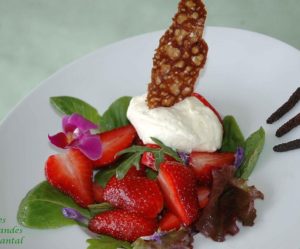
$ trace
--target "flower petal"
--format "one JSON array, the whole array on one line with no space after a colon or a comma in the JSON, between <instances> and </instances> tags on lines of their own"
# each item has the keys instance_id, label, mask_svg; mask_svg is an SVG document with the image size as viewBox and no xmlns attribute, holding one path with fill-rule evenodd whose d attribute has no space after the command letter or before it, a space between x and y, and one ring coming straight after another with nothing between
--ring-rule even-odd
<instances>
[{"instance_id":1,"label":"flower petal","mask_svg":"<svg viewBox=\"0 0 300 249\"><path fill-rule=\"evenodd\" d=\"M89 220L78 211L72 208L65 207L67 208L62 208L62 214L63 214L65 218L72 219L85 226L87 226L89 221Z\"/></svg>"},{"instance_id":2,"label":"flower petal","mask_svg":"<svg viewBox=\"0 0 300 249\"><path fill-rule=\"evenodd\" d=\"M48 137L51 143L56 146L60 148L66 148L66 147L68 144L67 138L65 134L63 132L59 132L61 133L58 133L52 136L48 135Z\"/></svg>"},{"instance_id":3,"label":"flower petal","mask_svg":"<svg viewBox=\"0 0 300 249\"><path fill-rule=\"evenodd\" d=\"M239 168L241 165L244 159L244 149L242 147L238 147L235 153L235 160L234 164L236 168Z\"/></svg>"},{"instance_id":4,"label":"flower petal","mask_svg":"<svg viewBox=\"0 0 300 249\"><path fill-rule=\"evenodd\" d=\"M77 128L83 132L87 131L91 129L96 129L99 127L82 116L76 113L75 113L69 116L64 116L63 119L62 123L64 131L67 132L72 132Z\"/></svg>"},{"instance_id":5,"label":"flower petal","mask_svg":"<svg viewBox=\"0 0 300 249\"><path fill-rule=\"evenodd\" d=\"M80 139L76 140L76 143L73 143L72 147L77 148L86 156L91 160L98 160L102 155L102 144L100 140L100 137L96 135L84 134Z\"/></svg>"}]
</instances>

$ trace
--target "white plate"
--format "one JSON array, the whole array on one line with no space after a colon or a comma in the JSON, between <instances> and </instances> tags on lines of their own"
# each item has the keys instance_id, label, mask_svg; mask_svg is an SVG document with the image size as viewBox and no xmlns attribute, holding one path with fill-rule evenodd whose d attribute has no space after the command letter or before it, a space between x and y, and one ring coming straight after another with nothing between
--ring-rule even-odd
<instances>
[{"instance_id":1,"label":"white plate","mask_svg":"<svg viewBox=\"0 0 300 249\"><path fill-rule=\"evenodd\" d=\"M209 47L209 56L205 71L201 75L197 88L199 92L205 95L222 114L233 114L239 122L244 134L248 135L262 125L266 130L266 146L250 181L265 193L265 200L256 202L258 213L255 226L243 228L237 236L232 237L228 236L226 242L220 244L198 235L194 248L217 249L280 249L285 248L300 249L300 192L300 184L299 151L277 154L272 151L272 146L278 143L300 137L300 129L296 129L281 139L275 138L276 128L299 110L299 106L279 122L273 125L266 125L265 120L297 87L300 80L300 52L286 44L261 34L229 28L207 28L205 36ZM145 92L150 76L153 52L162 33L156 32L128 39L99 50L71 64L48 79L19 104L0 126L0 160L1 164L0 183L0 218L6 218L6 224L0 224L0 228L10 228L17 225L16 216L18 205L27 192L38 183L44 180L44 161L53 151L49 146L47 134L53 134L60 130L60 118L49 105L49 97L59 95L75 96L87 101L102 112L116 98L125 95L138 95ZM24 236L23 243L15 248L30 249L35 248L54 249L85 249L87 236L78 227L74 226L55 230L40 230L24 229L22 234L8 235L0 234L0 239L13 236L18 237ZM0 245L0 248L13 248L8 245Z\"/></svg>"}]
</instances>

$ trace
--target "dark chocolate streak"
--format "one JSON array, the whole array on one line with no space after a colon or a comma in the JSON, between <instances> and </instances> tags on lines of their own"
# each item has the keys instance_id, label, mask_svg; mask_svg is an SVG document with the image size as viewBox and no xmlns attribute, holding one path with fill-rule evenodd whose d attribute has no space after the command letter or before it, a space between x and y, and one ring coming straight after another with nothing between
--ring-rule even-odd
<instances>
[{"instance_id":1,"label":"dark chocolate streak","mask_svg":"<svg viewBox=\"0 0 300 249\"><path fill-rule=\"evenodd\" d=\"M300 139L298 139L285 143L280 144L273 147L273 150L276 152L284 152L296 149L299 149L300 147Z\"/></svg>"},{"instance_id":2,"label":"dark chocolate streak","mask_svg":"<svg viewBox=\"0 0 300 249\"><path fill-rule=\"evenodd\" d=\"M292 109L297 103L300 99L300 86L290 97L287 102L286 102L281 106L267 119L267 123L270 124L271 124L278 120L284 115Z\"/></svg>"}]
</instances>

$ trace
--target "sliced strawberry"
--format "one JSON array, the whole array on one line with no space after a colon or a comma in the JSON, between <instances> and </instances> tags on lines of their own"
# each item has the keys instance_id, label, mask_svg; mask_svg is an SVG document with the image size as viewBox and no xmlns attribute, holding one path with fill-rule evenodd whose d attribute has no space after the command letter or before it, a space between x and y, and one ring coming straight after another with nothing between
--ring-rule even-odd
<instances>
[{"instance_id":1,"label":"sliced strawberry","mask_svg":"<svg viewBox=\"0 0 300 249\"><path fill-rule=\"evenodd\" d=\"M112 177L106 186L104 190L104 199L108 202L117 207L132 212L140 214L148 218L152 218L156 217L163 207L163 197L158 185L156 181L148 179L147 177L125 177L119 180L115 177Z\"/></svg>"},{"instance_id":2,"label":"sliced strawberry","mask_svg":"<svg viewBox=\"0 0 300 249\"><path fill-rule=\"evenodd\" d=\"M210 192L210 188L204 186L200 186L197 190L198 200L199 206L201 209L205 207L208 204Z\"/></svg>"},{"instance_id":3,"label":"sliced strawberry","mask_svg":"<svg viewBox=\"0 0 300 249\"><path fill-rule=\"evenodd\" d=\"M152 152L144 152L141 158L141 164L146 166L152 169L157 171L156 165L155 162L155 158ZM146 144L145 146L149 148L159 148L161 147L155 144ZM165 162L166 161L174 161L176 160L171 157L172 156L166 155L164 157Z\"/></svg>"},{"instance_id":4,"label":"sliced strawberry","mask_svg":"<svg viewBox=\"0 0 300 249\"><path fill-rule=\"evenodd\" d=\"M99 214L92 218L89 222L88 226L91 231L99 234L103 234L111 236L117 239L124 240L131 242L135 241L138 238L142 236L147 236L152 234L156 231L157 227L157 223L155 219L148 219L136 214L123 210L113 210L111 211L107 211Z\"/></svg>"},{"instance_id":5,"label":"sliced strawberry","mask_svg":"<svg viewBox=\"0 0 300 249\"><path fill-rule=\"evenodd\" d=\"M168 161L161 164L158 176L158 180L164 195L166 202L167 207L179 218L184 225L189 225L194 222L197 217L199 208L198 205L196 185L196 179L194 173L192 169L177 162L172 162Z\"/></svg>"},{"instance_id":6,"label":"sliced strawberry","mask_svg":"<svg viewBox=\"0 0 300 249\"><path fill-rule=\"evenodd\" d=\"M223 167L233 165L235 160L235 154L230 152L212 152L214 153L206 152L192 152L190 155L190 164L194 170L197 177L200 182L201 185L205 185L210 186L212 182L212 171Z\"/></svg>"},{"instance_id":7,"label":"sliced strawberry","mask_svg":"<svg viewBox=\"0 0 300 249\"><path fill-rule=\"evenodd\" d=\"M221 123L223 123L221 116L217 110L208 102L206 98L201 95L197 93L193 93L192 96L197 97L202 103L213 111L218 118Z\"/></svg>"},{"instance_id":8,"label":"sliced strawberry","mask_svg":"<svg viewBox=\"0 0 300 249\"><path fill-rule=\"evenodd\" d=\"M105 201L104 198L104 189L100 184L94 183L93 186L93 190L94 198L96 202L96 203L100 203Z\"/></svg>"},{"instance_id":9,"label":"sliced strawberry","mask_svg":"<svg viewBox=\"0 0 300 249\"><path fill-rule=\"evenodd\" d=\"M159 228L161 231L165 231L178 230L181 226L181 222L179 218L177 216L170 212L166 212L163 216L159 223Z\"/></svg>"},{"instance_id":10,"label":"sliced strawberry","mask_svg":"<svg viewBox=\"0 0 300 249\"><path fill-rule=\"evenodd\" d=\"M89 205L94 203L93 191L92 174L92 165L91 161L84 156L79 150L73 149L69 149L66 153L62 154L58 154L50 156L46 162L45 167L45 171L46 177L49 183L61 191L73 198L76 203L83 207L87 207Z\"/></svg>"},{"instance_id":11,"label":"sliced strawberry","mask_svg":"<svg viewBox=\"0 0 300 249\"><path fill-rule=\"evenodd\" d=\"M129 125L118 128L105 132L99 134L102 143L102 147L103 151L101 158L95 161L94 162L95 167L101 167L109 164L116 160L117 158L116 154L121 151L129 147L133 142L136 136L136 131L132 125Z\"/></svg>"}]
</instances>

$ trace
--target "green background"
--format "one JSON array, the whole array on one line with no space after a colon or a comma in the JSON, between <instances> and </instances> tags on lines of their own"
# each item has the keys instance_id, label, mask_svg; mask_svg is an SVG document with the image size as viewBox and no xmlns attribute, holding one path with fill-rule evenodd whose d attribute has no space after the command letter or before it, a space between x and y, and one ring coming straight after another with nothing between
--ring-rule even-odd
<instances>
[{"instance_id":1,"label":"green background","mask_svg":"<svg viewBox=\"0 0 300 249\"><path fill-rule=\"evenodd\" d=\"M165 29L169 26L171 19L177 8L177 0L32 0L0 0L0 120L28 93L44 79L48 77L60 68L75 59L93 51L102 46L124 38L148 32ZM242 28L266 34L275 37L300 49L300 0L206 0L208 15L207 25L214 26L222 26Z\"/></svg>"}]
</instances>

